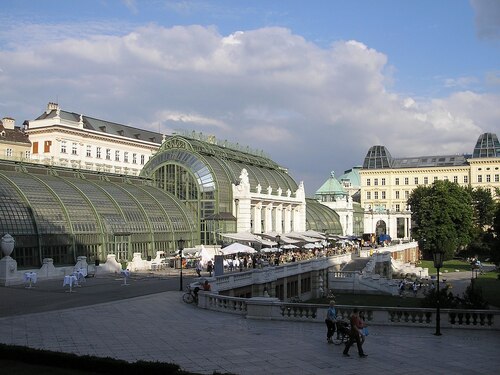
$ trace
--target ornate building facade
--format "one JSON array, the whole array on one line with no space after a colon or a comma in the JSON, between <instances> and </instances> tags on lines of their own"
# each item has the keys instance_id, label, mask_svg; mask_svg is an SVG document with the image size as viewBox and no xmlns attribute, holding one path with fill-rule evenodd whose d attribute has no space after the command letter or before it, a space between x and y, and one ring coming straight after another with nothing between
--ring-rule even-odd
<instances>
[{"instance_id":1,"label":"ornate building facade","mask_svg":"<svg viewBox=\"0 0 500 375\"><path fill-rule=\"evenodd\" d=\"M363 167L360 171L361 183L361 204L364 210L364 229L365 233L388 234L394 239L409 239L411 235L411 208L406 203L411 193L416 187L429 185L438 180L449 180L463 186L480 187L488 189L496 199L495 188L500 188L500 144L496 135L492 133L485 133L479 136L472 154L407 157L393 158L385 146L378 145L370 148L364 160Z\"/></svg>"},{"instance_id":2,"label":"ornate building facade","mask_svg":"<svg viewBox=\"0 0 500 375\"><path fill-rule=\"evenodd\" d=\"M132 127L62 110L57 103L49 103L45 112L34 120L30 121L25 131L32 143L31 156L32 161L47 165L52 165L110 173L129 175L139 175L141 169L157 150L166 136L157 133Z\"/></svg>"}]
</instances>

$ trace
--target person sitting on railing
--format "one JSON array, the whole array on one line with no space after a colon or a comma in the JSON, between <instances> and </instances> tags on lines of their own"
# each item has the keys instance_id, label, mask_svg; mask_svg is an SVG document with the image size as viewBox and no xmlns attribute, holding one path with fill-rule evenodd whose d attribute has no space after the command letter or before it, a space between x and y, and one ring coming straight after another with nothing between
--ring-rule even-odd
<instances>
[{"instance_id":1,"label":"person sitting on railing","mask_svg":"<svg viewBox=\"0 0 500 375\"><path fill-rule=\"evenodd\" d=\"M211 291L211 286L208 281L209 280L205 280L204 284L202 285L203 291Z\"/></svg>"}]
</instances>

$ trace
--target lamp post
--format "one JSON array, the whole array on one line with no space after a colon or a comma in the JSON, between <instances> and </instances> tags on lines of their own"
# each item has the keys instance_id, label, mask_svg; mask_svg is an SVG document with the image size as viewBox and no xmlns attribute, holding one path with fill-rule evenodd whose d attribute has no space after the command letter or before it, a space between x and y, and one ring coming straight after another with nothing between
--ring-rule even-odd
<instances>
[{"instance_id":1,"label":"lamp post","mask_svg":"<svg viewBox=\"0 0 500 375\"><path fill-rule=\"evenodd\" d=\"M437 307L436 312L436 330L435 335L437 336L441 335L440 328L440 281L439 277L440 269L443 265L444 251L440 243L433 253L433 258L434 266L437 270L437 298L436 303Z\"/></svg>"},{"instance_id":2,"label":"lamp post","mask_svg":"<svg viewBox=\"0 0 500 375\"><path fill-rule=\"evenodd\" d=\"M182 238L178 240L178 249L180 257L180 291L183 291L183 252L185 240L183 240Z\"/></svg>"}]
</instances>

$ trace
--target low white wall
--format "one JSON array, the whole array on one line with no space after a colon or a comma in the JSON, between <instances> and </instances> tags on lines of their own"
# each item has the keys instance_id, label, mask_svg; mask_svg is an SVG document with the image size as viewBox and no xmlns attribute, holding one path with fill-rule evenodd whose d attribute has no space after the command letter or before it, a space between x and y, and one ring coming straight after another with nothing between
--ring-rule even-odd
<instances>
[{"instance_id":1,"label":"low white wall","mask_svg":"<svg viewBox=\"0 0 500 375\"><path fill-rule=\"evenodd\" d=\"M275 298L256 297L247 299L220 295L207 292L200 292L198 306L205 309L242 315L249 319L282 320L323 323L326 316L327 305L281 302ZM436 309L428 308L373 307L369 306L355 306L360 310L365 311L365 319L368 325L388 325L433 328L436 324ZM442 328L462 328L496 330L500 330L500 310L474 310L452 309L440 309L440 324ZM337 315L344 319L348 319L353 310L354 306L336 305Z\"/></svg>"}]
</instances>

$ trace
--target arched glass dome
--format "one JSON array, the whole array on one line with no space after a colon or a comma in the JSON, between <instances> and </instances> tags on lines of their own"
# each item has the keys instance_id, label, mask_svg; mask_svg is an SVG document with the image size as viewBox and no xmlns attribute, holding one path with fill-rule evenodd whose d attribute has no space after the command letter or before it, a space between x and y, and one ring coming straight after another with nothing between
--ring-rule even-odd
<instances>
[{"instance_id":1,"label":"arched glass dome","mask_svg":"<svg viewBox=\"0 0 500 375\"><path fill-rule=\"evenodd\" d=\"M480 135L476 143L473 153L473 158L481 158L496 157L500 157L500 143L495 133L485 133Z\"/></svg>"},{"instance_id":2,"label":"arched glass dome","mask_svg":"<svg viewBox=\"0 0 500 375\"><path fill-rule=\"evenodd\" d=\"M378 145L376 146L372 146L369 150L364 160L363 167L365 169L375 169L390 168L392 165L392 157L391 155L385 146Z\"/></svg>"}]
</instances>

